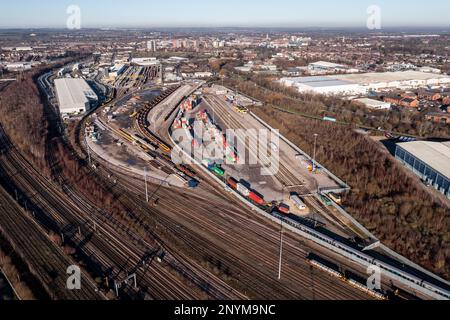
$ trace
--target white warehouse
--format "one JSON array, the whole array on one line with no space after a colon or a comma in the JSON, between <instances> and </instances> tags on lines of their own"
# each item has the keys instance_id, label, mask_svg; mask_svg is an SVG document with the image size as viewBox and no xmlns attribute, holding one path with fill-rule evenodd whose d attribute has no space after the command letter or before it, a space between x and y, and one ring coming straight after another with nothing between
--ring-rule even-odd
<instances>
[{"instance_id":1,"label":"white warehouse","mask_svg":"<svg viewBox=\"0 0 450 320\"><path fill-rule=\"evenodd\" d=\"M291 87L295 87L299 92L305 92L329 95L357 95L365 93L364 89L357 84L349 81L337 79L336 77L320 76L309 76L311 77L283 78L280 81L283 85Z\"/></svg>"},{"instance_id":2,"label":"white warehouse","mask_svg":"<svg viewBox=\"0 0 450 320\"><path fill-rule=\"evenodd\" d=\"M321 94L338 95L364 95L372 91L395 88L403 88L405 89L423 87L427 86L436 87L442 86L450 84L450 76L428 73L417 71L402 71L398 72L371 73L355 74L351 74L328 76L299 77L295 78L283 78L279 80L283 85L295 87L301 92L308 92Z\"/></svg>"},{"instance_id":3,"label":"white warehouse","mask_svg":"<svg viewBox=\"0 0 450 320\"><path fill-rule=\"evenodd\" d=\"M76 114L83 113L90 109L91 105L97 102L98 98L96 94L84 79L76 78L62 78L55 80L55 86L61 115L62 114Z\"/></svg>"}]
</instances>

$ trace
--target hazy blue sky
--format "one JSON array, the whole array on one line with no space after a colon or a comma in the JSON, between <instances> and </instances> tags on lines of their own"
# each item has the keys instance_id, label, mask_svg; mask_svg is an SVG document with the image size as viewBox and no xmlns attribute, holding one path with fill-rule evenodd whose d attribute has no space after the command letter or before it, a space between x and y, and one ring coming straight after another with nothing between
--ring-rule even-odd
<instances>
[{"instance_id":1,"label":"hazy blue sky","mask_svg":"<svg viewBox=\"0 0 450 320\"><path fill-rule=\"evenodd\" d=\"M430 26L450 26L450 1L445 0L327 0L183 0L72 0L0 0L0 27L65 27L67 18L66 10L69 4L79 5L81 9L82 27L119 27L132 26L136 27L199 26L219 26L316 27L366 27L367 11L369 5L375 4L381 8L382 26L386 27L405 26L415 26L419 27Z\"/></svg>"}]
</instances>

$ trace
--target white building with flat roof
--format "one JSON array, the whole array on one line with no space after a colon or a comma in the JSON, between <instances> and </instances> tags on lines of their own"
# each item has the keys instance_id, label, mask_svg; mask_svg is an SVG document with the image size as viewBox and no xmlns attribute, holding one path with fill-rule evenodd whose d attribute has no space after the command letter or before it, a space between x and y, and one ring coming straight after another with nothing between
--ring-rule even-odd
<instances>
[{"instance_id":1,"label":"white building with flat roof","mask_svg":"<svg viewBox=\"0 0 450 320\"><path fill-rule=\"evenodd\" d=\"M450 84L450 76L442 75L410 70L410 71L385 72L381 73L371 73L353 74L339 75L333 76L337 79L352 82L364 87L367 91L396 88L405 89L429 86L441 86Z\"/></svg>"},{"instance_id":2,"label":"white building with flat roof","mask_svg":"<svg viewBox=\"0 0 450 320\"><path fill-rule=\"evenodd\" d=\"M391 108L391 104L387 102L377 100L368 98L359 98L361 99L356 99L352 100L352 101L365 106L367 108L375 110L388 110Z\"/></svg>"},{"instance_id":3,"label":"white building with flat roof","mask_svg":"<svg viewBox=\"0 0 450 320\"><path fill-rule=\"evenodd\" d=\"M346 66L339 64L330 62L322 61L317 61L319 62L314 62L309 64L308 67L308 71L312 74L322 74L336 72L346 72L347 68Z\"/></svg>"},{"instance_id":4,"label":"white building with flat roof","mask_svg":"<svg viewBox=\"0 0 450 320\"><path fill-rule=\"evenodd\" d=\"M62 114L76 114L83 113L89 110L92 104L98 101L98 98L96 94L84 79L76 78L62 78L55 80L55 86L61 115Z\"/></svg>"},{"instance_id":5,"label":"white building with flat roof","mask_svg":"<svg viewBox=\"0 0 450 320\"><path fill-rule=\"evenodd\" d=\"M284 78L283 77L280 81L283 85L296 88L299 92L306 93L312 93L330 95L358 95L364 93L363 89L357 84L347 81L343 80L339 80L333 77L321 76L312 76L310 77Z\"/></svg>"},{"instance_id":6,"label":"white building with flat roof","mask_svg":"<svg viewBox=\"0 0 450 320\"><path fill-rule=\"evenodd\" d=\"M130 61L134 64L141 66L157 66L161 65L161 62L154 57L145 57L143 58L134 58Z\"/></svg>"},{"instance_id":7,"label":"white building with flat roof","mask_svg":"<svg viewBox=\"0 0 450 320\"><path fill-rule=\"evenodd\" d=\"M301 92L307 92L320 94L339 95L364 95L372 91L378 91L386 89L404 89L424 87L436 87L445 86L450 84L450 76L428 73L417 71L403 71L399 72L369 73L336 75L330 76L319 76L288 78L283 78L279 80L283 85L295 87Z\"/></svg>"}]
</instances>

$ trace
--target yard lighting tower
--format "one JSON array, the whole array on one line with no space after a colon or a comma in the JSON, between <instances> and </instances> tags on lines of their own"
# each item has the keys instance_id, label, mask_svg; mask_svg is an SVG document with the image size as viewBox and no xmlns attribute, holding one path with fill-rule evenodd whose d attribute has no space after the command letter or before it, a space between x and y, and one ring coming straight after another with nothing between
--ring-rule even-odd
<instances>
[{"instance_id":1,"label":"yard lighting tower","mask_svg":"<svg viewBox=\"0 0 450 320\"><path fill-rule=\"evenodd\" d=\"M316 162L317 164L316 159L316 152L317 140L318 134L314 134L314 145L313 162L313 171L315 172L317 167Z\"/></svg>"}]
</instances>

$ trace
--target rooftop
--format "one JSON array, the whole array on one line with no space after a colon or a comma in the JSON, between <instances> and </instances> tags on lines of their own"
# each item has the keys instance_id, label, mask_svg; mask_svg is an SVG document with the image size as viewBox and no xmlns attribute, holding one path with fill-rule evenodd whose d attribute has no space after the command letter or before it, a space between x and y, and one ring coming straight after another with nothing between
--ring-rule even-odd
<instances>
[{"instance_id":1,"label":"rooftop","mask_svg":"<svg viewBox=\"0 0 450 320\"><path fill-rule=\"evenodd\" d=\"M73 108L73 107L81 104L84 105L90 101L88 99L97 100L97 96L91 88L84 79L76 78L63 78L55 80L55 85L61 110Z\"/></svg>"},{"instance_id":2,"label":"rooftop","mask_svg":"<svg viewBox=\"0 0 450 320\"><path fill-rule=\"evenodd\" d=\"M311 76L309 77L284 78L287 80L289 80L296 84L302 84L311 87L317 87L317 88L321 87L340 86L347 85L351 85L352 83L348 81L342 80L337 79L333 77L319 76Z\"/></svg>"},{"instance_id":3,"label":"rooftop","mask_svg":"<svg viewBox=\"0 0 450 320\"><path fill-rule=\"evenodd\" d=\"M417 71L399 71L397 72L369 73L355 74L336 75L334 78L360 84L372 83L383 82L404 81L415 80L423 80L438 79L449 78L448 76L437 74L428 73Z\"/></svg>"},{"instance_id":4,"label":"rooftop","mask_svg":"<svg viewBox=\"0 0 450 320\"><path fill-rule=\"evenodd\" d=\"M318 62L310 63L310 65L315 65L323 67L332 68L342 68L346 67L340 64L330 62L322 61L316 61Z\"/></svg>"},{"instance_id":5,"label":"rooftop","mask_svg":"<svg viewBox=\"0 0 450 320\"><path fill-rule=\"evenodd\" d=\"M399 143L398 146L405 150L431 167L443 175L450 180L450 141L446 142L413 141L415 142L411 142Z\"/></svg>"},{"instance_id":6,"label":"rooftop","mask_svg":"<svg viewBox=\"0 0 450 320\"><path fill-rule=\"evenodd\" d=\"M362 103L369 106L374 106L374 107L378 106L389 105L391 104L383 101L381 101L377 100L368 98L358 98L360 99L355 99L354 101Z\"/></svg>"}]
</instances>

